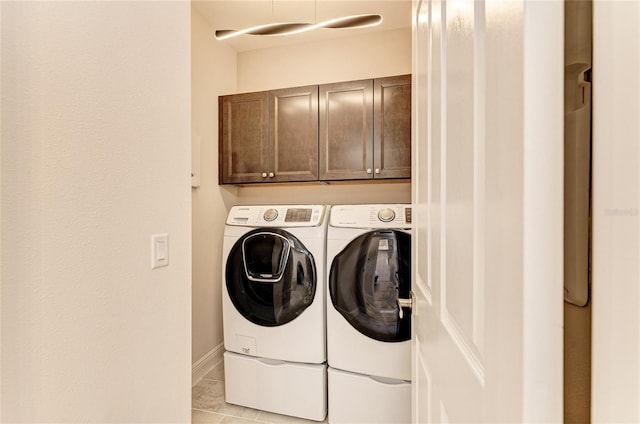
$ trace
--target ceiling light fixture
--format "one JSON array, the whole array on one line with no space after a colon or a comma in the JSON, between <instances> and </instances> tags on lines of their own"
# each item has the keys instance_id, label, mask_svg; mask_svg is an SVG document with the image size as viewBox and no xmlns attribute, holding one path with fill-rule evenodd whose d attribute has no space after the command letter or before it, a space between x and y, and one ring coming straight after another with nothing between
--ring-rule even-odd
<instances>
[{"instance_id":1,"label":"ceiling light fixture","mask_svg":"<svg viewBox=\"0 0 640 424\"><path fill-rule=\"evenodd\" d=\"M289 35L305 32L319 28L340 29L373 27L382 23L382 16L377 14L367 14L363 15L356 15L337 18L314 24L308 23L276 23L257 26L241 30L217 30L214 37L218 40L223 40L245 34L252 35L266 35L270 36Z\"/></svg>"}]
</instances>

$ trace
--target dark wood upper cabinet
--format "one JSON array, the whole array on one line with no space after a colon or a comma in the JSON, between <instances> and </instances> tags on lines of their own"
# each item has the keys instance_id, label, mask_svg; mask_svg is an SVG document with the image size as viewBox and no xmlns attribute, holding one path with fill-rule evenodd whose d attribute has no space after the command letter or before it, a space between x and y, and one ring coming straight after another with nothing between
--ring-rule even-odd
<instances>
[{"instance_id":1,"label":"dark wood upper cabinet","mask_svg":"<svg viewBox=\"0 0 640 424\"><path fill-rule=\"evenodd\" d=\"M268 131L269 125L268 102L269 98L267 92L259 92L224 96L219 96L219 183L228 183L260 182L266 180L269 156L269 142Z\"/></svg>"},{"instance_id":2,"label":"dark wood upper cabinet","mask_svg":"<svg viewBox=\"0 0 640 424\"><path fill-rule=\"evenodd\" d=\"M320 180L341 180L411 178L411 75L403 75L392 77L321 85L319 89L320 96Z\"/></svg>"},{"instance_id":3,"label":"dark wood upper cabinet","mask_svg":"<svg viewBox=\"0 0 640 424\"><path fill-rule=\"evenodd\" d=\"M219 97L219 184L236 184L270 182L290 182L405 178L411 178L411 75L390 77L231 95Z\"/></svg>"},{"instance_id":4,"label":"dark wood upper cabinet","mask_svg":"<svg viewBox=\"0 0 640 424\"><path fill-rule=\"evenodd\" d=\"M221 184L232 183L313 181L318 179L318 86L310 86L284 89L265 92L238 94L219 97L220 123L219 131L220 137L219 181Z\"/></svg>"},{"instance_id":5,"label":"dark wood upper cabinet","mask_svg":"<svg viewBox=\"0 0 640 424\"><path fill-rule=\"evenodd\" d=\"M411 75L403 75L403 76L374 79L374 178L411 178Z\"/></svg>"},{"instance_id":6,"label":"dark wood upper cabinet","mask_svg":"<svg viewBox=\"0 0 640 424\"><path fill-rule=\"evenodd\" d=\"M274 90L269 93L270 115L270 132L271 162L270 171L275 175L269 180L278 182L289 181L311 181L318 180L318 85L312 86Z\"/></svg>"},{"instance_id":7,"label":"dark wood upper cabinet","mask_svg":"<svg viewBox=\"0 0 640 424\"><path fill-rule=\"evenodd\" d=\"M320 96L320 180L368 179L372 178L373 148L373 80L363 80L321 85L319 89Z\"/></svg>"}]
</instances>

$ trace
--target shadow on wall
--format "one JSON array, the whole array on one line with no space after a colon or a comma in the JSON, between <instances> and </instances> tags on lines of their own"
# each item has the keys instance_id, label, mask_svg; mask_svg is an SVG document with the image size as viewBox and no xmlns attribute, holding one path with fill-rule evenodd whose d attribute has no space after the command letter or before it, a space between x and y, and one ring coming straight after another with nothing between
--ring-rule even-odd
<instances>
[{"instance_id":1,"label":"shadow on wall","mask_svg":"<svg viewBox=\"0 0 640 424\"><path fill-rule=\"evenodd\" d=\"M327 184L317 183L312 183L301 185L293 185L281 184L248 186L238 187L237 204L255 205L260 204L327 204L331 205L340 204L387 203L411 203L411 185L409 181L387 183L345 182Z\"/></svg>"}]
</instances>

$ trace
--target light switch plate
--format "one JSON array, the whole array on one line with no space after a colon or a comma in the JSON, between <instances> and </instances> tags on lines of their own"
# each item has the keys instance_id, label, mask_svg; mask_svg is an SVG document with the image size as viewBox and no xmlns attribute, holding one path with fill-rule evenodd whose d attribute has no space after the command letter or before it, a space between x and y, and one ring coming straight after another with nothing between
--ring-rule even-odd
<instances>
[{"instance_id":1,"label":"light switch plate","mask_svg":"<svg viewBox=\"0 0 640 424\"><path fill-rule=\"evenodd\" d=\"M167 266L169 263L169 255L168 238L168 234L155 234L151 236L151 268L154 269L160 267Z\"/></svg>"}]
</instances>

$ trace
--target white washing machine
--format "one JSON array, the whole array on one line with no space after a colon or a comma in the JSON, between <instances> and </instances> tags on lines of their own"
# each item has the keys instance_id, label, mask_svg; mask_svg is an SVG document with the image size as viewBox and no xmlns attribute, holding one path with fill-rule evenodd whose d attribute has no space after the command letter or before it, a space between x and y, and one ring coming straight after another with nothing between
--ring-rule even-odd
<instances>
[{"instance_id":1,"label":"white washing machine","mask_svg":"<svg viewBox=\"0 0 640 424\"><path fill-rule=\"evenodd\" d=\"M325 273L326 233L329 207L324 205L270 205L266 206L235 206L231 208L226 222L223 246L223 322L225 354L225 398L227 402L267 411L319 421L325 420L327 408L326 335L325 312Z\"/></svg>"},{"instance_id":2,"label":"white washing machine","mask_svg":"<svg viewBox=\"0 0 640 424\"><path fill-rule=\"evenodd\" d=\"M327 274L328 278L327 321L328 397L329 423L409 423L411 416L411 352L410 348L411 328L410 294L411 288L411 206L402 204L378 204L374 205L332 205L327 233Z\"/></svg>"}]
</instances>

